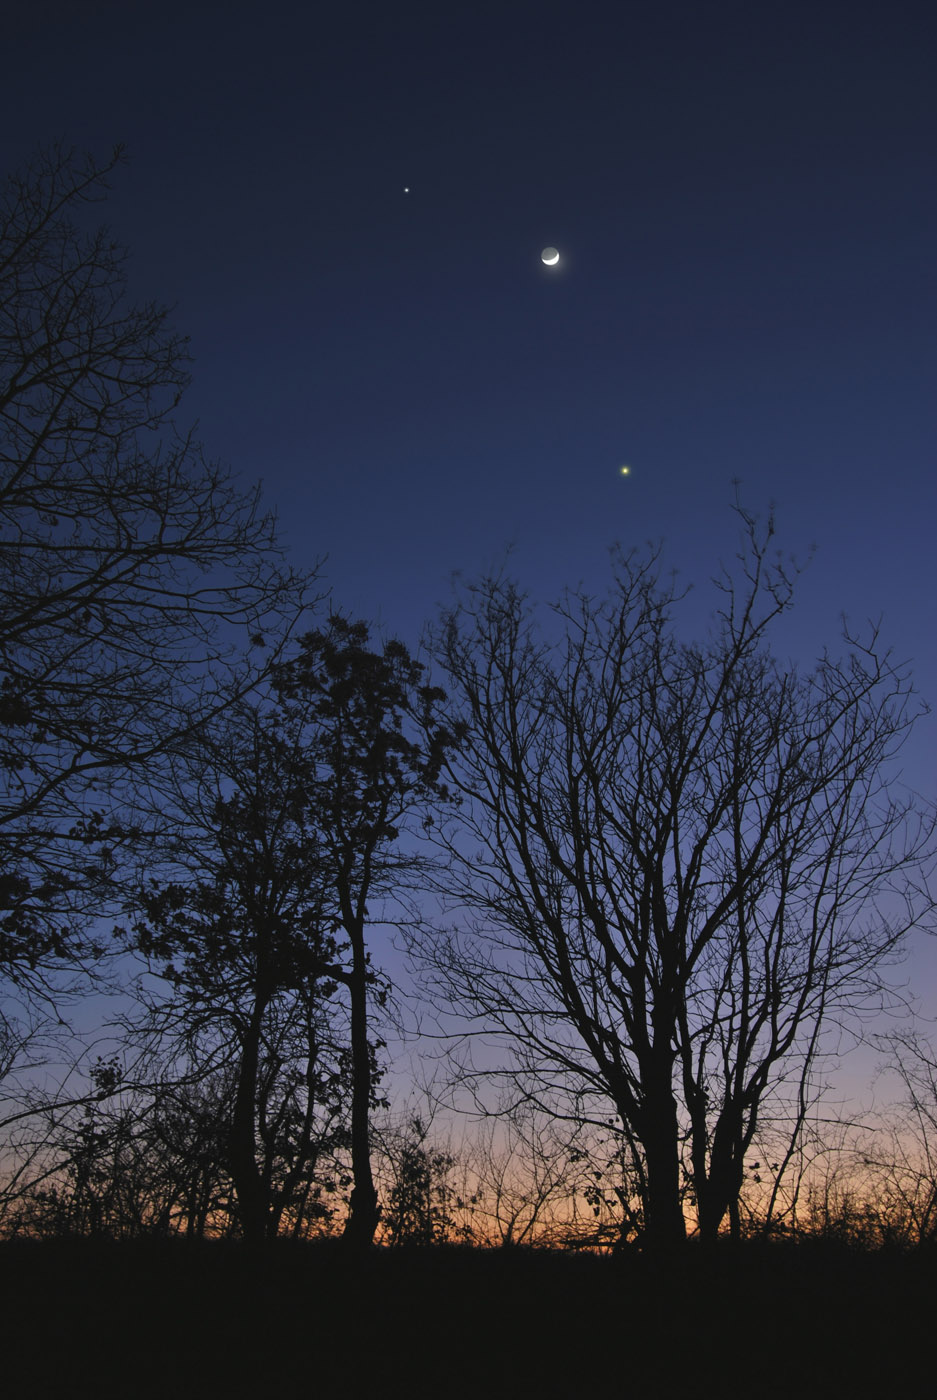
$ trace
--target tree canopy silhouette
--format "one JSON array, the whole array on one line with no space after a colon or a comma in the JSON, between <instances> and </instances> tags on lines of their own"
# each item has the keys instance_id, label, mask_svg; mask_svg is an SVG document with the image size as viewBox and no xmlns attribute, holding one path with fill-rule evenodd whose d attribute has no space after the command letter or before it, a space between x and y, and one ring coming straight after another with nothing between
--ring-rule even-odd
<instances>
[{"instance_id":1,"label":"tree canopy silhouette","mask_svg":"<svg viewBox=\"0 0 937 1400\"><path fill-rule=\"evenodd\" d=\"M347 956L334 973L349 991L352 1080L351 1149L354 1183L345 1233L350 1246L366 1246L372 1241L380 1214L371 1165L370 1111L375 1085L375 1067L369 1029L369 990L373 982L367 940L371 901L390 894L398 901L426 865L425 857L400 839L416 821L431 822L433 809L449 795L441 776L444 759L458 741L441 710L444 692L423 682L424 668L400 641L391 639L379 649L369 647L369 626L334 615L326 628L304 636L298 654L277 672L276 683L287 714L308 724L307 752L316 769L317 816L323 864L334 905L336 925L347 940Z\"/></svg>"},{"instance_id":2,"label":"tree canopy silhouette","mask_svg":"<svg viewBox=\"0 0 937 1400\"><path fill-rule=\"evenodd\" d=\"M641 1201L645 1241L664 1248L684 1239L690 1201L702 1236L713 1240L728 1213L735 1226L746 1157L761 1122L772 1114L796 1134L824 1030L831 1021L880 997L882 967L909 928L933 907L918 879L931 834L889 767L914 718L909 679L870 638L847 637L843 660L826 653L808 672L778 660L768 648L772 626L792 602L793 578L768 552L773 532L740 511L744 534L738 569L717 579L719 603L708 636L698 644L681 639L676 589L661 585L657 557L616 556L609 597L568 596L555 608L553 633L540 632L525 596L505 577L483 580L444 618L434 649L467 737L450 764L450 780L463 796L462 819L449 833L450 894L470 911L444 944L432 939L427 953L444 1000L513 1049L511 1069L521 1094L571 1116L615 1113Z\"/></svg>"},{"instance_id":3,"label":"tree canopy silhouette","mask_svg":"<svg viewBox=\"0 0 937 1400\"><path fill-rule=\"evenodd\" d=\"M177 1054L195 1081L225 1079L231 1090L220 1102L226 1166L234 1185L241 1235L255 1241L277 1235L283 1221L315 1205L322 1187L335 1186L335 1155L347 1147L350 1074L346 1011L338 1003L334 968L340 955L334 897L320 837L317 774L304 718L257 699L236 702L189 740L158 790L158 838L146 857L129 933L164 988L147 995L148 1015L134 1017L134 1032Z\"/></svg>"},{"instance_id":4,"label":"tree canopy silhouette","mask_svg":"<svg viewBox=\"0 0 937 1400\"><path fill-rule=\"evenodd\" d=\"M103 198L121 150L102 163L59 148L39 154L24 172L9 178L0 206L0 970L35 986L43 968L73 950L87 908L98 906L109 881L120 834L112 818L117 786L168 752L217 702L219 673L228 685L232 662L296 606L298 579L279 559L272 518L172 420L188 378L187 342L172 330L165 307L127 303L123 252L104 229L83 231L89 205Z\"/></svg>"},{"instance_id":5,"label":"tree canopy silhouette","mask_svg":"<svg viewBox=\"0 0 937 1400\"><path fill-rule=\"evenodd\" d=\"M323 1147L323 1132L350 1151L353 1188L345 1232L351 1244L370 1244L380 1215L371 1166L370 1115L380 1078L373 1006L386 990L371 964L367 935L377 901L387 897L397 905L425 861L401 839L411 821L444 795L439 769L452 739L438 715L443 693L422 683L423 668L397 640L371 649L368 625L335 615L324 628L306 634L272 676L272 688L253 704L234 704L180 753L161 796L165 877L145 874L133 927L135 941L176 989L170 1003L156 1008L156 1023L173 1024L191 1041L202 1026L212 1027L207 1065L234 1063L229 1162L244 1235L257 1239L276 1233L285 1206L307 1179L304 1168ZM284 1075L298 1075L286 1114L280 1085ZM295 1123L288 1153L284 1148L284 1118Z\"/></svg>"}]
</instances>

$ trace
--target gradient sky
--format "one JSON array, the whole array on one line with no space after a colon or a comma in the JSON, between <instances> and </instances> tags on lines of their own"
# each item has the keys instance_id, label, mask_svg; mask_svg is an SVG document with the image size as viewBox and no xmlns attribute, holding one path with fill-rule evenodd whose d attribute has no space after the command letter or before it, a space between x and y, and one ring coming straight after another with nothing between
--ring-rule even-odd
<instances>
[{"instance_id":1,"label":"gradient sky","mask_svg":"<svg viewBox=\"0 0 937 1400\"><path fill-rule=\"evenodd\" d=\"M299 563L328 555L326 575L340 605L414 642L458 569L470 575L498 561L513 543L517 570L539 595L603 577L608 544L661 539L684 579L703 581L733 548L732 479L752 510L777 505L780 544L802 555L818 546L783 642L804 659L838 636L838 616L879 617L900 658L912 658L921 693L935 701L935 370L937 366L937 13L932 0L589 3L227 3L36 0L5 17L0 165L19 165L39 143L57 138L100 153L124 141L132 162L117 178L106 218L130 250L134 293L176 303L176 325L191 334L196 378L185 405L211 453L264 484ZM933 720L908 751L908 780L935 794ZM932 948L911 969L932 1016L937 1011ZM538 256L551 243L563 256L551 272Z\"/></svg>"}]
</instances>

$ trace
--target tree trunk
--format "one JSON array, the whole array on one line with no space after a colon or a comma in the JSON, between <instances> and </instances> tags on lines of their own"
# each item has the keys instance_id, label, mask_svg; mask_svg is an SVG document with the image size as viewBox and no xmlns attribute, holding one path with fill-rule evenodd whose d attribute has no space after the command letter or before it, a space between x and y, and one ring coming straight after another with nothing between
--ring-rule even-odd
<instances>
[{"instance_id":1,"label":"tree trunk","mask_svg":"<svg viewBox=\"0 0 937 1400\"><path fill-rule=\"evenodd\" d=\"M712 1247L718 1239L721 1225L728 1211L733 1217L733 1233L735 1233L738 1218L737 1198L713 1172L711 1167L708 1181L704 1185L702 1190L697 1186L698 1220L701 1241Z\"/></svg>"},{"instance_id":2,"label":"tree trunk","mask_svg":"<svg viewBox=\"0 0 937 1400\"><path fill-rule=\"evenodd\" d=\"M643 1247L650 1254L666 1254L682 1247L686 1239L686 1228L681 1197L680 1162L680 1134L677 1104L673 1091L674 1056L671 1047L672 1014L666 1004L655 1008L654 1038L644 1045L640 1059L642 1082L642 1101L640 1107L623 1103L618 1107L624 1121L627 1112L643 1148L645 1176L642 1194L644 1217Z\"/></svg>"},{"instance_id":3,"label":"tree trunk","mask_svg":"<svg viewBox=\"0 0 937 1400\"><path fill-rule=\"evenodd\" d=\"M646 1144L647 1187L645 1205L645 1245L649 1253L664 1253L682 1247L686 1239L686 1225L680 1197L679 1157L674 1145L663 1144L663 1150L658 1150L658 1145L649 1140Z\"/></svg>"},{"instance_id":4,"label":"tree trunk","mask_svg":"<svg viewBox=\"0 0 937 1400\"><path fill-rule=\"evenodd\" d=\"M245 1032L241 1052L236 1099L232 1118L229 1142L229 1163L238 1204L238 1212L242 1235L246 1242L259 1243L265 1238L267 1226L267 1203L260 1173L257 1166L254 1121L260 1040L264 1003L256 1002Z\"/></svg>"},{"instance_id":5,"label":"tree trunk","mask_svg":"<svg viewBox=\"0 0 937 1400\"><path fill-rule=\"evenodd\" d=\"M367 1014L367 967L363 927L348 930L352 949L352 969L348 982L351 1012L352 1096L351 1127L351 1145L353 1188L343 1238L351 1248L367 1249L373 1241L379 1218L378 1200L372 1174L370 1156L370 1106L372 1094L372 1076Z\"/></svg>"},{"instance_id":6,"label":"tree trunk","mask_svg":"<svg viewBox=\"0 0 937 1400\"><path fill-rule=\"evenodd\" d=\"M738 1204L743 1182L743 1167L744 1147L741 1141L741 1124L737 1114L729 1118L727 1108L723 1108L713 1133L707 1173L703 1162L703 1169L694 1174L699 1178L696 1183L700 1236L709 1245L715 1245L723 1221L728 1213L733 1240L738 1239L741 1233Z\"/></svg>"}]
</instances>

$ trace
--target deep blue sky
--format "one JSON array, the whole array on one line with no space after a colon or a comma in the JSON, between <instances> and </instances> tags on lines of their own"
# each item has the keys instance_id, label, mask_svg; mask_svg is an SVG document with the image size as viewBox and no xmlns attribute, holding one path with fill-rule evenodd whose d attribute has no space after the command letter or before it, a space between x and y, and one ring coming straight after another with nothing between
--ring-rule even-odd
<instances>
[{"instance_id":1,"label":"deep blue sky","mask_svg":"<svg viewBox=\"0 0 937 1400\"><path fill-rule=\"evenodd\" d=\"M125 141L132 163L118 178L106 217L131 250L134 291L177 303L176 324L191 334L197 372L186 406L211 452L264 483L300 562L325 555L338 602L413 641L458 568L472 575L516 545L516 567L540 594L602 576L607 545L662 538L685 577L703 581L735 540L728 507L736 477L751 508L777 503L781 543L799 553L818 545L786 642L804 655L837 638L838 614L880 615L900 657L913 657L921 691L937 701L934 652L937 329L937 15L932 0L588 3L232 3L34 2L5 17L0 164L19 164L38 143L57 138L100 152ZM933 722L908 754L913 782L934 793ZM563 253L554 273L538 260L546 243Z\"/></svg>"}]
</instances>

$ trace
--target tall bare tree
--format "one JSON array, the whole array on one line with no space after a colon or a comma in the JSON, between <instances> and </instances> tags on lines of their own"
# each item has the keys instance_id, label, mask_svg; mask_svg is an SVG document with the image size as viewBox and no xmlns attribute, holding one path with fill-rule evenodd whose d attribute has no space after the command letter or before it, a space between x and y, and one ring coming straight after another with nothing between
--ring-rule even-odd
<instances>
[{"instance_id":1,"label":"tall bare tree","mask_svg":"<svg viewBox=\"0 0 937 1400\"><path fill-rule=\"evenodd\" d=\"M686 1209L692 1201L701 1235L712 1240L728 1215L735 1225L746 1156L762 1114L787 1115L795 1133L802 1093L830 1022L881 997L881 970L911 925L933 907L919 879L931 833L908 795L889 783L890 765L914 718L909 680L870 639L847 638L843 660L826 653L809 672L780 661L767 649L772 626L792 602L792 577L768 556L772 532L740 511L744 538L737 571L718 577L718 607L705 641L688 643L678 628L676 591L661 585L657 557L616 556L609 597L567 596L553 611L552 633L540 632L526 598L504 577L483 581L445 618L434 648L467 737L451 763L451 780L463 796L462 821L447 837L453 867L448 890L466 909L447 943L431 942L429 957L446 1001L513 1049L512 1071L532 1101L601 1121L614 1109L639 1189L646 1245L665 1249L686 1238Z\"/></svg>"},{"instance_id":2,"label":"tall bare tree","mask_svg":"<svg viewBox=\"0 0 937 1400\"><path fill-rule=\"evenodd\" d=\"M117 785L144 771L219 702L215 683L222 672L229 690L231 663L297 607L298 580L281 563L271 517L172 420L188 378L187 342L172 330L165 307L127 303L123 253L105 230L85 232L89 205L102 199L121 152L102 162L53 148L9 180L0 199L0 970L27 984L72 948L84 914L108 885L120 832L113 818Z\"/></svg>"}]
</instances>

